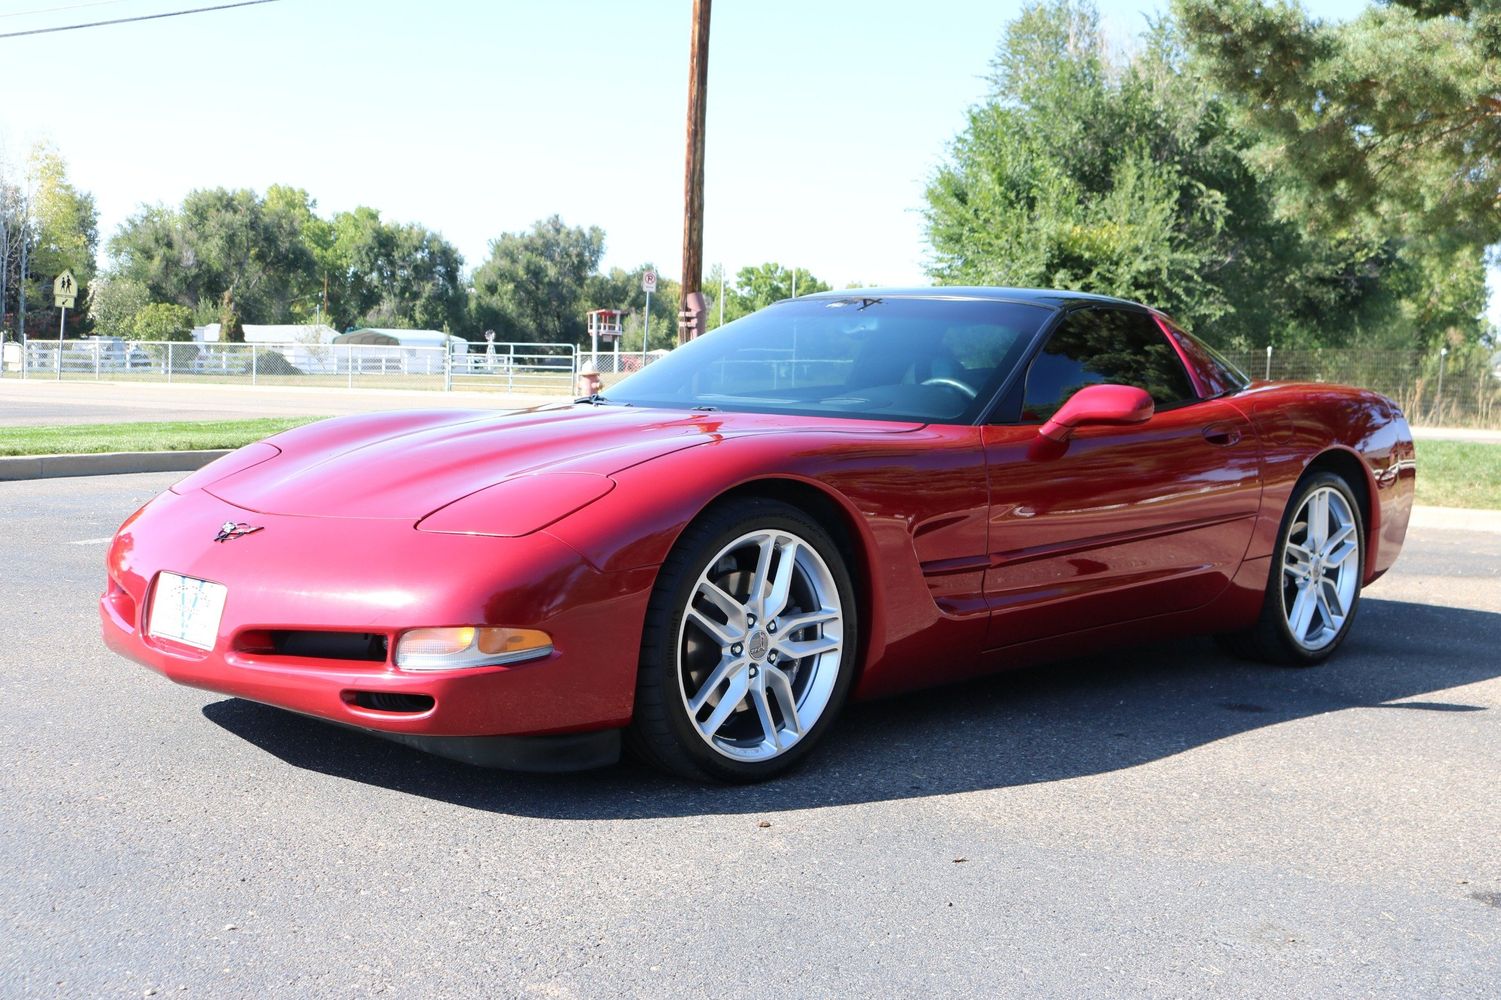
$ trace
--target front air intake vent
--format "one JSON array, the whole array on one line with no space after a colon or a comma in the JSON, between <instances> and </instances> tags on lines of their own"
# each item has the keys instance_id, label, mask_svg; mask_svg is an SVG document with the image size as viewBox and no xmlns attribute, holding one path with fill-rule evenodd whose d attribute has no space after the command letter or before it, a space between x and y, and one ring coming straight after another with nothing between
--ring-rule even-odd
<instances>
[{"instance_id":1,"label":"front air intake vent","mask_svg":"<svg viewBox=\"0 0 1501 1000\"><path fill-rule=\"evenodd\" d=\"M435 704L435 699L427 695L364 691L346 691L343 696L346 701L358 707L381 712L407 714L420 714L431 710Z\"/></svg>"},{"instance_id":2,"label":"front air intake vent","mask_svg":"<svg viewBox=\"0 0 1501 1000\"><path fill-rule=\"evenodd\" d=\"M243 633L237 638L236 647L239 651L259 655L384 663L388 655L388 636L381 634L354 632L303 630L258 630Z\"/></svg>"}]
</instances>

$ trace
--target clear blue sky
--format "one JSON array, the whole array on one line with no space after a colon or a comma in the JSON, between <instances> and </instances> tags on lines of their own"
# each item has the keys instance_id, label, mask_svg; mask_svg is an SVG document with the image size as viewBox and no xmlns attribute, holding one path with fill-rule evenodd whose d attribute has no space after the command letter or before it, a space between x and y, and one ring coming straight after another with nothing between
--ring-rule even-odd
<instances>
[{"instance_id":1,"label":"clear blue sky","mask_svg":"<svg viewBox=\"0 0 1501 1000\"><path fill-rule=\"evenodd\" d=\"M393 2L389 0L282 0L262 6L80 31L0 40L0 155L16 167L37 138L57 144L77 184L96 195L105 237L142 203L176 203L194 187L288 184L307 188L325 213L367 203L394 221L420 221L454 241L472 268L485 259L489 239L555 212L571 224L599 224L607 234L606 265L630 267L650 259L671 276L680 269L682 167L690 0L530 0ZM983 78L1004 24L1022 4L976 0L719 0L714 11L709 84L705 256L731 270L768 260L804 266L829 282L925 283L920 209L924 184L985 87ZM201 6L222 0L2 0L0 32ZM1165 4L1106 0L1099 4L1112 36L1125 41ZM1347 17L1365 6L1354 0L1322 0L1308 5L1320 17ZM77 9L28 14L18 12L77 4Z\"/></svg>"}]
</instances>

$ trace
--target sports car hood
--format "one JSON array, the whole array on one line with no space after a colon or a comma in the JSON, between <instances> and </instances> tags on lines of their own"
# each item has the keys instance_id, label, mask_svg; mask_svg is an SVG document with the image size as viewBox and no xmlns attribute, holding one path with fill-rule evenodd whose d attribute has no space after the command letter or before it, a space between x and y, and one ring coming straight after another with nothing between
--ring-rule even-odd
<instances>
[{"instance_id":1,"label":"sports car hood","mask_svg":"<svg viewBox=\"0 0 1501 1000\"><path fill-rule=\"evenodd\" d=\"M561 405L509 414L460 410L388 412L334 419L292 430L268 439L281 453L204 486L207 491L236 506L265 514L416 519L469 494L514 477L550 473L580 473L605 476L678 450L707 445L733 436L806 430L811 422L836 433L897 433L918 429L920 424L797 418L795 425L776 415L669 411L610 406Z\"/></svg>"}]
</instances>

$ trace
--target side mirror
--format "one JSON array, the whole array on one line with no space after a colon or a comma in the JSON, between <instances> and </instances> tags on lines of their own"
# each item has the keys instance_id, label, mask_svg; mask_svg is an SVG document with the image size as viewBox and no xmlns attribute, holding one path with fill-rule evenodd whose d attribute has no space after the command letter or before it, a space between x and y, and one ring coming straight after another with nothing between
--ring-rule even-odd
<instances>
[{"instance_id":1,"label":"side mirror","mask_svg":"<svg viewBox=\"0 0 1501 1000\"><path fill-rule=\"evenodd\" d=\"M1078 427L1096 425L1128 425L1147 421L1154 414L1154 402L1145 390L1135 387L1112 384L1088 385L1075 392L1039 430L1039 435L1056 443L1066 443Z\"/></svg>"}]
</instances>

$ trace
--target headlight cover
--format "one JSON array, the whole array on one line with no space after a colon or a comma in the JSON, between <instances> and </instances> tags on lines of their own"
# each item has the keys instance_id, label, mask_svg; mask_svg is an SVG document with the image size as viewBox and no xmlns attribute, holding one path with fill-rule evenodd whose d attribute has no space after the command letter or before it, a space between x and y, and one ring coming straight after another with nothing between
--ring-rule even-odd
<instances>
[{"instance_id":1,"label":"headlight cover","mask_svg":"<svg viewBox=\"0 0 1501 1000\"><path fill-rule=\"evenodd\" d=\"M281 450L275 446L263 441L250 444L212 461L170 487L171 492L181 495L205 487L269 460L281 454Z\"/></svg>"}]
</instances>

